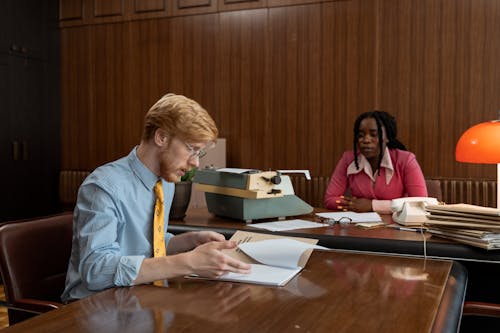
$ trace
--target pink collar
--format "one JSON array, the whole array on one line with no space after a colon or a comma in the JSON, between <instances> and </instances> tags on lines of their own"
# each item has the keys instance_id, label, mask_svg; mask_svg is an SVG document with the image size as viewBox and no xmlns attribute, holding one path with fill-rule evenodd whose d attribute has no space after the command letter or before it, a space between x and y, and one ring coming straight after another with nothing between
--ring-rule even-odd
<instances>
[{"instance_id":1,"label":"pink collar","mask_svg":"<svg viewBox=\"0 0 500 333\"><path fill-rule=\"evenodd\" d=\"M347 169L347 175L356 174L362 171L364 171L374 183L376 181L376 177L374 174L370 164L364 155L358 153L358 159L359 169L356 169L355 161L351 162ZM381 169L383 166L386 170L385 175L386 180L386 184L388 184L392 178L394 171L393 165L390 156L389 149L386 147L381 163Z\"/></svg>"}]
</instances>

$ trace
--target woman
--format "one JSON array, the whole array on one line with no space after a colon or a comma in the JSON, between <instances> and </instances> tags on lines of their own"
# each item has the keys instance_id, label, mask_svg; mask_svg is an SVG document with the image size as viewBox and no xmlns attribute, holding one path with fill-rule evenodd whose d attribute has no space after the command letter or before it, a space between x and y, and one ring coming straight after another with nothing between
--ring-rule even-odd
<instances>
[{"instance_id":1,"label":"woman","mask_svg":"<svg viewBox=\"0 0 500 333\"><path fill-rule=\"evenodd\" d=\"M382 111L371 111L361 114L356 120L354 126L354 151L344 152L333 173L324 198L325 207L332 210L363 212L391 213L390 205L392 199L408 196L427 196L427 191L424 176L414 154L407 151L404 145L396 139L397 129L395 118L386 112ZM350 190L350 196L344 196L345 191Z\"/></svg>"}]
</instances>

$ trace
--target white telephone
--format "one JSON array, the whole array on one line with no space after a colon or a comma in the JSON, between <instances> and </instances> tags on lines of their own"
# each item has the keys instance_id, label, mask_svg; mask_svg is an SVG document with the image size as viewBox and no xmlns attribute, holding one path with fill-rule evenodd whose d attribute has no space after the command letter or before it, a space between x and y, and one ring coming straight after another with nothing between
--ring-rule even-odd
<instances>
[{"instance_id":1,"label":"white telephone","mask_svg":"<svg viewBox=\"0 0 500 333\"><path fill-rule=\"evenodd\" d=\"M438 203L437 198L423 197L405 197L403 198L393 199L391 203L391 209L393 212L393 220L398 223L404 225L420 225L426 221L426 217L428 214L425 210L426 205L437 205Z\"/></svg>"}]
</instances>

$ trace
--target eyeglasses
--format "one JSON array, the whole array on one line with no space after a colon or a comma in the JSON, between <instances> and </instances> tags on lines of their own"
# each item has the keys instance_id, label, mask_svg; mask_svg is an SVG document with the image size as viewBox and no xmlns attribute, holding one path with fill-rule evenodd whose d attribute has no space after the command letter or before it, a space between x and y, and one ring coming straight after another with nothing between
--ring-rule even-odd
<instances>
[{"instance_id":1,"label":"eyeglasses","mask_svg":"<svg viewBox=\"0 0 500 333\"><path fill-rule=\"evenodd\" d=\"M321 223L327 224L331 226L332 226L336 224L345 225L351 223L352 223L352 218L348 217L341 217L338 219L321 217L317 217L320 219Z\"/></svg>"},{"instance_id":2,"label":"eyeglasses","mask_svg":"<svg viewBox=\"0 0 500 333\"><path fill-rule=\"evenodd\" d=\"M198 148L198 149L189 144L185 142L184 143L190 155L189 157L190 159L197 158L201 158L205 156L206 154L207 153L205 149Z\"/></svg>"}]
</instances>

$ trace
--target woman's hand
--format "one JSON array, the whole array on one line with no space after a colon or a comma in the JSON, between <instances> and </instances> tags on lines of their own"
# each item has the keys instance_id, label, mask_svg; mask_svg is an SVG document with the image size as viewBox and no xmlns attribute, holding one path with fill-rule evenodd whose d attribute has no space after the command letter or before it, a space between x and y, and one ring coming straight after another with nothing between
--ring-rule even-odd
<instances>
[{"instance_id":1,"label":"woman's hand","mask_svg":"<svg viewBox=\"0 0 500 333\"><path fill-rule=\"evenodd\" d=\"M356 212L369 212L373 211L372 205L372 201L371 199L361 198L357 198L353 197L350 202L348 210Z\"/></svg>"},{"instance_id":2,"label":"woman's hand","mask_svg":"<svg viewBox=\"0 0 500 333\"><path fill-rule=\"evenodd\" d=\"M341 199L336 201L338 209L343 211L364 212L369 212L373 211L372 205L372 201L371 199L351 197L347 197L341 196Z\"/></svg>"}]
</instances>

